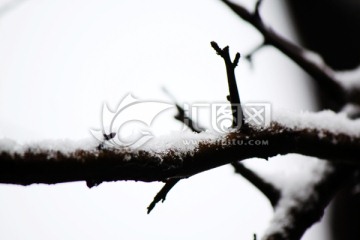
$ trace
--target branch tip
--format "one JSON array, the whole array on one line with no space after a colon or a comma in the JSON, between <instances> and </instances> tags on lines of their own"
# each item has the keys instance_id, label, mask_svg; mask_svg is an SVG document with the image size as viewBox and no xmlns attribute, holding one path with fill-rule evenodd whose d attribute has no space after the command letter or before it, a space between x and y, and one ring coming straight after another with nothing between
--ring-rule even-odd
<instances>
[{"instance_id":1,"label":"branch tip","mask_svg":"<svg viewBox=\"0 0 360 240\"><path fill-rule=\"evenodd\" d=\"M181 179L170 179L170 180L166 182L166 183L163 187L156 195L153 200L150 204L147 209L147 214L149 214L154 208L159 201L164 202L166 198L166 197L169 192Z\"/></svg>"},{"instance_id":2,"label":"branch tip","mask_svg":"<svg viewBox=\"0 0 360 240\"><path fill-rule=\"evenodd\" d=\"M255 18L257 18L257 20L261 20L260 13L260 8L263 2L263 0L258 0L255 5L255 9L254 14Z\"/></svg>"},{"instance_id":3,"label":"branch tip","mask_svg":"<svg viewBox=\"0 0 360 240\"><path fill-rule=\"evenodd\" d=\"M270 202L274 208L277 204L281 196L281 193L279 189L275 187L275 186L264 179L256 173L239 162L233 162L232 165L234 168L236 173L238 173L251 183L261 192L265 195Z\"/></svg>"},{"instance_id":4,"label":"branch tip","mask_svg":"<svg viewBox=\"0 0 360 240\"><path fill-rule=\"evenodd\" d=\"M226 48L221 49L216 42L212 41L211 45L215 50L223 59L225 63L226 69L230 96L228 99L230 102L232 111L233 119L232 127L239 129L245 129L247 128L245 124L244 117L241 106L240 98L237 86L235 74L235 68L239 61L240 57L240 53L237 53L233 61L231 60L229 52L229 46L224 47Z\"/></svg>"},{"instance_id":5,"label":"branch tip","mask_svg":"<svg viewBox=\"0 0 360 240\"><path fill-rule=\"evenodd\" d=\"M184 124L188 127L194 132L199 133L205 131L205 129L204 128L199 126L199 124L195 123L191 118L191 117L187 115L183 107L180 106L176 101L173 95L165 88L163 88L163 91L171 98L174 103L176 107L177 111L177 113L174 117L175 119Z\"/></svg>"},{"instance_id":6,"label":"branch tip","mask_svg":"<svg viewBox=\"0 0 360 240\"><path fill-rule=\"evenodd\" d=\"M260 50L267 45L267 42L266 41L262 41L264 42L262 43L256 47L243 57L250 63L251 64L252 64L253 56Z\"/></svg>"},{"instance_id":7,"label":"branch tip","mask_svg":"<svg viewBox=\"0 0 360 240\"><path fill-rule=\"evenodd\" d=\"M266 44L271 45L282 52L296 63L310 75L311 75L316 83L320 86L327 96L327 97L333 101L336 107L340 107L347 102L359 103L360 90L356 89L352 92L348 92L339 82L339 81L333 73L334 71L328 65L324 64L320 65L303 55L305 49L287 40L267 26L262 22L259 11L262 1L260 0L256 3L254 12L251 12L240 4L237 4L227 0L221 0L241 18L249 23L259 31L264 38ZM244 57L251 60L251 57Z\"/></svg>"},{"instance_id":8,"label":"branch tip","mask_svg":"<svg viewBox=\"0 0 360 240\"><path fill-rule=\"evenodd\" d=\"M214 40L213 42L212 40L211 45L213 48L217 53L218 54L220 55L222 51L222 50Z\"/></svg>"},{"instance_id":9,"label":"branch tip","mask_svg":"<svg viewBox=\"0 0 360 240\"><path fill-rule=\"evenodd\" d=\"M241 56L240 53L237 52L235 57L233 63L234 68L237 66Z\"/></svg>"}]
</instances>

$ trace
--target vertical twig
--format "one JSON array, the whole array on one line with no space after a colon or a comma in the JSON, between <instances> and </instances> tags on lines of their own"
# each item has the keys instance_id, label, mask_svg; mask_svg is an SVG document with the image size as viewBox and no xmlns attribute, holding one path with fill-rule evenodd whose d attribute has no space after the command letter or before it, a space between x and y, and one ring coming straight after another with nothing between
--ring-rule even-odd
<instances>
[{"instance_id":1,"label":"vertical twig","mask_svg":"<svg viewBox=\"0 0 360 240\"><path fill-rule=\"evenodd\" d=\"M238 63L240 58L240 54L236 53L234 60L231 60L229 52L229 48L227 45L225 48L221 49L216 42L212 41L211 45L217 53L219 55L223 58L226 66L227 77L228 81L229 91L230 94L228 98L231 104L233 119L232 127L237 128L245 128L244 116L242 110L241 105L240 98L237 86L235 74L235 69Z\"/></svg>"}]
</instances>

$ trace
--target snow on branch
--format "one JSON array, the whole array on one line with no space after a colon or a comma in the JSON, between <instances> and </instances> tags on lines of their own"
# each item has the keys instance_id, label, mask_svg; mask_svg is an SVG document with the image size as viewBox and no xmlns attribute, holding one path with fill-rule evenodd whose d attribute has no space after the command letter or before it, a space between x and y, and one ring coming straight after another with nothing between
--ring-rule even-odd
<instances>
[{"instance_id":1,"label":"snow on branch","mask_svg":"<svg viewBox=\"0 0 360 240\"><path fill-rule=\"evenodd\" d=\"M263 35L264 39L263 45L271 45L278 49L295 62L310 75L311 75L324 92L328 95L329 99L333 100L340 106L347 102L360 103L360 77L355 80L357 81L348 81L348 72L345 77L342 77L346 74L338 74L326 64L318 54L300 47L286 39L265 25L260 16L259 11L260 1L256 4L255 11L251 12L241 5L240 4L236 4L228 0L220 0L223 2L240 17L249 23L259 31ZM246 56L247 59L251 59L251 54ZM359 76L359 74L350 74L353 76ZM354 72L359 72L355 70Z\"/></svg>"},{"instance_id":2,"label":"snow on branch","mask_svg":"<svg viewBox=\"0 0 360 240\"><path fill-rule=\"evenodd\" d=\"M245 132L237 131L221 136L216 136L209 133L190 133L167 139L155 139L143 147L137 150L110 148L100 149L96 148L94 143L75 146L70 142L51 144L33 144L23 146L9 140L0 140L0 182L26 185L34 183L45 183L49 184L76 181L87 181L97 183L105 181L131 180L140 181L165 181L172 178L183 178L236 161L255 157L262 158L268 158L280 154L296 153L320 158L335 162L354 164L359 165L360 133L360 124L356 121L346 119L341 115L332 114L330 119L323 117L329 112L309 114L308 119L326 119L329 128L317 126L321 123L311 123L305 124L304 118L293 118L293 125L273 122L270 128L262 129L251 128ZM341 122L349 126L349 129L331 128ZM356 132L350 133L351 129Z\"/></svg>"},{"instance_id":3,"label":"snow on branch","mask_svg":"<svg viewBox=\"0 0 360 240\"><path fill-rule=\"evenodd\" d=\"M325 162L321 162L315 161L307 170L306 176L289 183L282 182L281 187L281 197L277 203L272 221L263 238L268 240L273 239L282 240L286 240L290 239L295 240L301 239L306 230L321 219L324 213L326 207L337 192L344 186L352 181L353 171L352 167L341 165L335 165Z\"/></svg>"},{"instance_id":4,"label":"snow on branch","mask_svg":"<svg viewBox=\"0 0 360 240\"><path fill-rule=\"evenodd\" d=\"M266 195L275 207L274 217L263 239L270 240L300 239L306 230L316 222L320 220L327 205L337 192L342 188L345 183L351 184L352 177L359 168L336 162L327 163L323 166L317 165L307 171L315 170L308 179L303 179L294 185L284 189L284 187L278 188L280 195L279 201L275 201L271 194L273 188L256 175L252 183L256 186L260 184L258 188ZM359 117L360 89L360 68L345 72L336 72L328 66L319 55L294 44L281 36L263 23L259 11L262 1L258 0L253 13L242 6L227 0L221 0L240 17L258 30L265 37L262 44L244 57L251 62L253 54L265 45L271 45L279 50L291 59L310 75L328 99L332 101L335 109L341 109L352 118ZM318 129L318 138L328 138L329 129L332 134L337 135L337 139L332 140L335 145L341 144L338 139L350 137L353 143L358 144L359 128L358 121L349 122L348 118L343 115L338 115L330 111L325 111L317 114L306 113L296 118L288 114L278 115L275 119L280 125L289 127L293 130L300 128L310 133L309 129ZM350 156L358 157L358 153L353 152L343 156L343 160ZM317 149L323 148L320 143ZM343 145L344 149L350 146ZM319 143L314 141L315 145ZM304 154L310 156L312 154Z\"/></svg>"}]
</instances>

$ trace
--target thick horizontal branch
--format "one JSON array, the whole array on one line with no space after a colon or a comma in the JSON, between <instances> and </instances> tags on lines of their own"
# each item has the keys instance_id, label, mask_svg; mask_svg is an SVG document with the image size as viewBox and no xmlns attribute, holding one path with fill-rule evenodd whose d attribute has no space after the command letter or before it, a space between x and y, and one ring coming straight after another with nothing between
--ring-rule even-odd
<instances>
[{"instance_id":1,"label":"thick horizontal branch","mask_svg":"<svg viewBox=\"0 0 360 240\"><path fill-rule=\"evenodd\" d=\"M342 85L340 84L341 80L336 78L333 70L323 62L321 63L316 62L308 55L314 55L312 52L300 47L281 36L265 25L258 14L258 10L253 13L249 11L244 7L239 4L232 3L231 1L225 0L221 0L240 17L252 25L263 35L265 43L273 46L278 49L295 62L310 75L311 75L324 92L332 99L338 102L339 106L343 105L346 102L353 102L360 103L360 89L353 89L350 91L346 91Z\"/></svg>"},{"instance_id":2,"label":"thick horizontal branch","mask_svg":"<svg viewBox=\"0 0 360 240\"><path fill-rule=\"evenodd\" d=\"M236 161L255 157L268 158L280 154L297 153L343 163L360 164L359 156L360 138L348 136L344 134L336 134L322 130L310 129L293 130L274 123L272 127L262 130L251 130L245 133L234 132L216 140L204 140L192 143L184 140L184 145L196 144L195 150L179 150L175 147L171 147L159 153L148 150L140 150L132 151L123 149L77 150L69 153L32 147L28 147L23 154L1 150L5 148L0 146L0 183L9 183L25 185L36 183L45 183L49 184L76 181L86 181L99 183L105 181L131 180L148 182L153 181L165 181L172 178L183 178Z\"/></svg>"}]
</instances>

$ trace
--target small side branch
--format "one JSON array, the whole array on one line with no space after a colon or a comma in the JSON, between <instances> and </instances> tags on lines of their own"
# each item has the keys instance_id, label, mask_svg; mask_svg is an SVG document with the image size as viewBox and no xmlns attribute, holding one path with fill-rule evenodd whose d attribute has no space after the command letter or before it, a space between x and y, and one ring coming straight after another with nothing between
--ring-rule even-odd
<instances>
[{"instance_id":1,"label":"small side branch","mask_svg":"<svg viewBox=\"0 0 360 240\"><path fill-rule=\"evenodd\" d=\"M251 67L252 67L253 61L253 56L260 50L268 44L264 41L264 42L256 47L244 56L245 59L249 62Z\"/></svg>"},{"instance_id":2,"label":"small side branch","mask_svg":"<svg viewBox=\"0 0 360 240\"><path fill-rule=\"evenodd\" d=\"M240 98L237 86L235 74L235 69L238 63L240 58L240 54L236 53L234 60L231 60L229 52L229 48L227 45L225 48L221 49L216 42L212 41L211 45L217 53L219 55L223 58L225 63L226 67L228 82L230 96L228 100L230 101L232 109L233 118L233 122L232 126L235 128L241 127L245 127L244 122L244 118L241 106Z\"/></svg>"},{"instance_id":3,"label":"small side branch","mask_svg":"<svg viewBox=\"0 0 360 240\"><path fill-rule=\"evenodd\" d=\"M260 8L263 2L263 0L258 0L255 5L254 15L256 19L261 20L260 12Z\"/></svg>"},{"instance_id":4,"label":"small side branch","mask_svg":"<svg viewBox=\"0 0 360 240\"><path fill-rule=\"evenodd\" d=\"M185 111L175 99L173 95L165 88L163 88L163 90L170 98L174 103L176 107L177 111L177 113L174 118L180 122L184 124L188 127L194 132L198 133L204 131L205 131L205 129L201 127L196 123L195 123L191 117L187 115Z\"/></svg>"},{"instance_id":5,"label":"small side branch","mask_svg":"<svg viewBox=\"0 0 360 240\"><path fill-rule=\"evenodd\" d=\"M238 162L233 162L232 165L234 168L236 173L238 173L246 179L251 183L261 192L265 195L270 202L274 208L277 204L281 196L281 193L279 189L278 189L270 183L266 181L257 174L248 168L243 165L242 163Z\"/></svg>"},{"instance_id":6,"label":"small side branch","mask_svg":"<svg viewBox=\"0 0 360 240\"><path fill-rule=\"evenodd\" d=\"M265 25L261 19L259 11L260 1L256 5L254 13L250 12L246 8L239 4L236 4L228 0L220 0L223 2L240 17L256 28L263 36L266 43L273 46L282 52L296 63L310 75L331 99L338 103L339 106L348 101L360 103L358 90L349 93L339 84L339 80L335 78L333 71L330 67L324 64L319 64L306 57L308 51L287 40Z\"/></svg>"},{"instance_id":7,"label":"small side branch","mask_svg":"<svg viewBox=\"0 0 360 240\"><path fill-rule=\"evenodd\" d=\"M148 209L147 213L149 214L154 208L158 202L162 201L163 202L165 201L166 197L169 192L181 179L169 179L171 180L167 181L163 188L157 193L153 200L150 204L147 209Z\"/></svg>"},{"instance_id":8,"label":"small side branch","mask_svg":"<svg viewBox=\"0 0 360 240\"><path fill-rule=\"evenodd\" d=\"M190 117L186 115L185 110L177 103L175 99L166 88L163 88L163 91L172 99L176 106L178 112L176 116L175 114L175 119L181 122L186 125L194 132L198 133L202 131L203 131L203 129L199 129L199 127L195 128L194 122ZM150 204L147 209L148 209L147 213L149 214L155 207L157 203L161 201L164 202L166 198L167 195L170 191L181 179L179 178L175 178L167 181L160 191L159 191Z\"/></svg>"}]
</instances>

